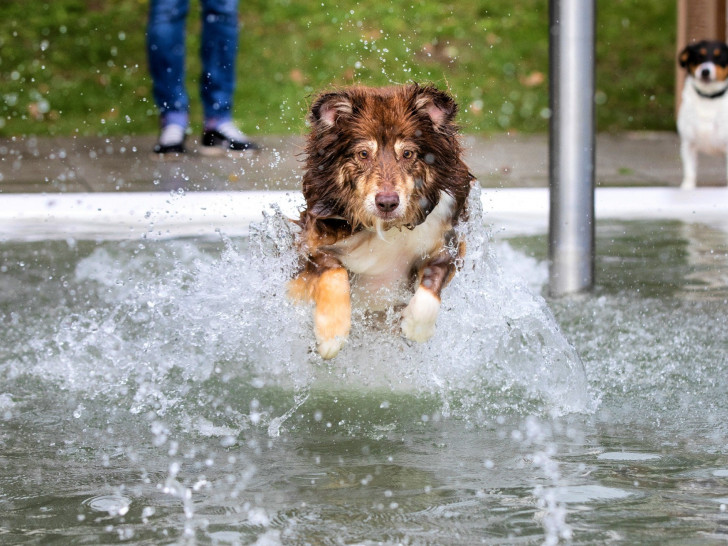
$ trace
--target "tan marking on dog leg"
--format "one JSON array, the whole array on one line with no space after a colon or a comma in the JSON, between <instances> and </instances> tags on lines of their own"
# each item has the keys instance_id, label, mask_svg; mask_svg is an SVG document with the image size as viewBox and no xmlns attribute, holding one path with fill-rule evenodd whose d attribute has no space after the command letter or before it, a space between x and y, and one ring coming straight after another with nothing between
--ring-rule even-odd
<instances>
[{"instance_id":1,"label":"tan marking on dog leg","mask_svg":"<svg viewBox=\"0 0 728 546\"><path fill-rule=\"evenodd\" d=\"M401 325L403 334L410 340L418 342L424 342L431 338L435 331L435 323L439 312L440 304L440 298L430 290L420 285L402 314L403 318Z\"/></svg>"},{"instance_id":2,"label":"tan marking on dog leg","mask_svg":"<svg viewBox=\"0 0 728 546\"><path fill-rule=\"evenodd\" d=\"M350 330L351 318L350 286L347 271L343 268L337 268L324 271L319 278L314 289L313 296L316 305L314 313L314 331L317 342L319 354L325 359L330 359L336 356L346 341Z\"/></svg>"}]
</instances>

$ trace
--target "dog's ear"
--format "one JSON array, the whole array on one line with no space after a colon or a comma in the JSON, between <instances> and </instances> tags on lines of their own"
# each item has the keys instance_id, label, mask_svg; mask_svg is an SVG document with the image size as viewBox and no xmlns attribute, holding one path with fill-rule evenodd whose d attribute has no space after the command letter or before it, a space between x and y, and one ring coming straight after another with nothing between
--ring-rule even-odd
<instances>
[{"instance_id":1,"label":"dog's ear","mask_svg":"<svg viewBox=\"0 0 728 546\"><path fill-rule=\"evenodd\" d=\"M678 56L680 66L684 68L687 67L691 54L694 45L687 45Z\"/></svg>"},{"instance_id":2,"label":"dog's ear","mask_svg":"<svg viewBox=\"0 0 728 546\"><path fill-rule=\"evenodd\" d=\"M318 125L322 123L325 128L333 127L341 115L347 115L352 113L352 105L351 98L344 92L332 92L320 95L313 104L309 116L309 120L312 125Z\"/></svg>"},{"instance_id":3,"label":"dog's ear","mask_svg":"<svg viewBox=\"0 0 728 546\"><path fill-rule=\"evenodd\" d=\"M415 103L415 109L425 112L432 121L434 128L439 129L453 121L457 112L457 105L450 95L432 86L420 87L415 84L414 91L416 96Z\"/></svg>"}]
</instances>

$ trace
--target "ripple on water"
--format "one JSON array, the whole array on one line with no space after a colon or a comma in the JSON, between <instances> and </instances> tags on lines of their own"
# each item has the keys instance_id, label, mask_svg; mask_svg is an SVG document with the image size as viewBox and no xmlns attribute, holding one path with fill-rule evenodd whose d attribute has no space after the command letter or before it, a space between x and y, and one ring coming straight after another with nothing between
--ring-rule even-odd
<instances>
[{"instance_id":1,"label":"ripple on water","mask_svg":"<svg viewBox=\"0 0 728 546\"><path fill-rule=\"evenodd\" d=\"M551 490L556 500L565 503L588 503L593 502L597 503L623 499L633 495L635 493L622 489L597 485L584 485L582 486L570 486L555 488Z\"/></svg>"},{"instance_id":2,"label":"ripple on water","mask_svg":"<svg viewBox=\"0 0 728 546\"><path fill-rule=\"evenodd\" d=\"M82 505L86 506L92 510L98 512L103 512L107 513L111 516L122 516L128 513L131 504L131 500L124 496L116 494L109 494L91 497L82 501Z\"/></svg>"},{"instance_id":3,"label":"ripple on water","mask_svg":"<svg viewBox=\"0 0 728 546\"><path fill-rule=\"evenodd\" d=\"M660 455L650 453L628 452L605 452L598 455L597 459L601 460L622 461L644 461L657 460L662 459Z\"/></svg>"}]
</instances>

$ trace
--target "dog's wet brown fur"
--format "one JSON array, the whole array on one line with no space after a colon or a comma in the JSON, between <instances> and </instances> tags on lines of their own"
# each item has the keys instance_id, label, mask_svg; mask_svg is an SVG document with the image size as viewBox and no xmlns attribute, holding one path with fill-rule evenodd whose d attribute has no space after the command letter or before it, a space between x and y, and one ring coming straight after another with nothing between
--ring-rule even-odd
<instances>
[{"instance_id":1,"label":"dog's wet brown fur","mask_svg":"<svg viewBox=\"0 0 728 546\"><path fill-rule=\"evenodd\" d=\"M466 202L473 178L461 158L462 149L454 119L458 108L449 95L433 87L412 85L385 88L353 87L320 95L312 105L308 119L311 129L307 141L303 193L307 204L298 221L302 229L299 241L304 262L303 269L291 285L291 293L295 298L311 300L316 304L315 325L320 352L327 358L321 348L322 340L347 337L349 325L349 286L342 286L341 277L330 274L343 268L347 258L343 254L353 249L345 240L358 234L361 241L372 241L361 232L386 233L390 230L416 230L446 195L447 203L440 207L437 220L439 228L414 231L425 233L433 240L422 242L427 254L413 264L411 279L439 299L441 290L455 272L455 264L464 252L464 241L458 241L453 227L466 215ZM384 199L399 203L393 211L379 201ZM335 278L337 288L328 289L326 279Z\"/></svg>"},{"instance_id":2,"label":"dog's wet brown fur","mask_svg":"<svg viewBox=\"0 0 728 546\"><path fill-rule=\"evenodd\" d=\"M469 188L470 176L466 167L460 158L461 149L456 126L453 122L457 107L450 97L434 88L412 85L379 89L356 87L320 96L312 106L309 119L312 129L307 142L306 171L303 180L303 190L310 216L319 217L341 216L351 223L353 228L370 227L360 214L357 198L361 182L372 184L397 184L403 170L424 181L422 188L412 194L411 199L426 198L427 206L421 207L413 200L410 214L405 223L419 224L439 199L438 193L441 188L455 196L459 208L463 207ZM375 158L382 163L376 166L365 165L355 157L358 148L372 139L391 154ZM397 140L411 143L417 158L408 164L398 165L391 153ZM433 123L427 111L437 114L437 122Z\"/></svg>"}]
</instances>

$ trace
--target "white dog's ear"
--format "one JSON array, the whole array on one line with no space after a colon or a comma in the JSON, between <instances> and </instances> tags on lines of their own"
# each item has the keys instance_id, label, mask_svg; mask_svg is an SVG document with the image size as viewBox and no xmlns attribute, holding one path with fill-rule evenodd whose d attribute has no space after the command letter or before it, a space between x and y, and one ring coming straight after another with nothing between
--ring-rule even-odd
<instances>
[{"instance_id":1,"label":"white dog's ear","mask_svg":"<svg viewBox=\"0 0 728 546\"><path fill-rule=\"evenodd\" d=\"M432 121L435 128L439 129L450 123L452 123L457 112L457 105L450 95L432 86L421 87L415 84L413 90L416 96L415 103L415 108L425 112Z\"/></svg>"},{"instance_id":2,"label":"white dog's ear","mask_svg":"<svg viewBox=\"0 0 728 546\"><path fill-rule=\"evenodd\" d=\"M342 115L350 115L352 112L352 104L351 99L345 92L334 92L330 93L326 93L318 97L312 106L309 116L309 120L312 125L322 124L326 127L333 127Z\"/></svg>"}]
</instances>

